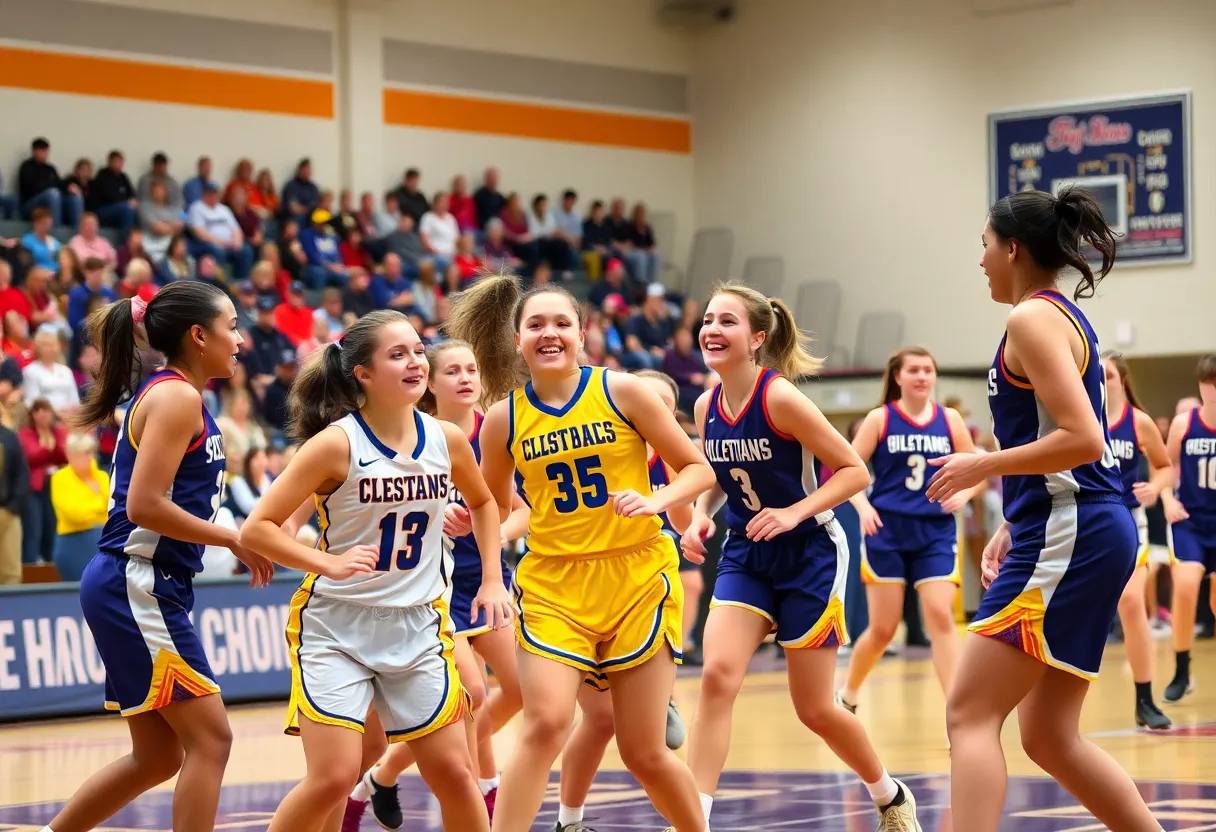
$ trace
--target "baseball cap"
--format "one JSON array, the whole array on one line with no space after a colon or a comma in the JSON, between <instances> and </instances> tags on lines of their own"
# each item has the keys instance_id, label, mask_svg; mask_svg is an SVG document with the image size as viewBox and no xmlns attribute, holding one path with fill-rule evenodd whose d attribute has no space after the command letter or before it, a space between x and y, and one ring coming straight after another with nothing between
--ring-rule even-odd
<instances>
[{"instance_id":1,"label":"baseball cap","mask_svg":"<svg viewBox=\"0 0 1216 832\"><path fill-rule=\"evenodd\" d=\"M238 293L249 294L255 292L255 287L251 280L241 280L236 285L236 289Z\"/></svg>"},{"instance_id":2,"label":"baseball cap","mask_svg":"<svg viewBox=\"0 0 1216 832\"><path fill-rule=\"evenodd\" d=\"M666 298L666 289L660 282L652 282L647 287L646 293L648 297L653 297Z\"/></svg>"},{"instance_id":3,"label":"baseball cap","mask_svg":"<svg viewBox=\"0 0 1216 832\"><path fill-rule=\"evenodd\" d=\"M328 211L322 209L318 209L313 211L311 218L312 223L317 224L324 224L329 222L332 218L332 214Z\"/></svg>"},{"instance_id":4,"label":"baseball cap","mask_svg":"<svg viewBox=\"0 0 1216 832\"><path fill-rule=\"evenodd\" d=\"M622 268L623 264L622 260L618 258L612 258L607 261L605 268L609 271Z\"/></svg>"},{"instance_id":5,"label":"baseball cap","mask_svg":"<svg viewBox=\"0 0 1216 832\"><path fill-rule=\"evenodd\" d=\"M278 303L272 296L263 295L258 298L256 306L259 311L274 311Z\"/></svg>"}]
</instances>

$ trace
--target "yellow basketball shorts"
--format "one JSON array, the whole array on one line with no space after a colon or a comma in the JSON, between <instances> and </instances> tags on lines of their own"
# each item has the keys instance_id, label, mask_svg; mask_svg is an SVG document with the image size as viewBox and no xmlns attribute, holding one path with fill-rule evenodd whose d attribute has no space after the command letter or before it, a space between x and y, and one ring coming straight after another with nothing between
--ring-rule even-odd
<instances>
[{"instance_id":1,"label":"yellow basketball shorts","mask_svg":"<svg viewBox=\"0 0 1216 832\"><path fill-rule=\"evenodd\" d=\"M573 556L544 556L529 552L519 561L514 574L513 590L519 617L516 640L529 652L587 672L587 682L598 689L607 690L609 674L639 666L658 654L665 642L669 645L677 663L681 662L683 590L679 575L679 557L672 540L663 534L651 542L631 550Z\"/></svg>"}]
</instances>

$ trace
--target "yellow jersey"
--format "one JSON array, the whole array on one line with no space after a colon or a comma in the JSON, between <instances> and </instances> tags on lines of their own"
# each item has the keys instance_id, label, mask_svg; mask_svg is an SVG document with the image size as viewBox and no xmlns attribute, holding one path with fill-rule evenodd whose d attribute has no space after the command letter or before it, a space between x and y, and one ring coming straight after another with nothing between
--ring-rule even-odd
<instances>
[{"instance_id":1,"label":"yellow jersey","mask_svg":"<svg viewBox=\"0 0 1216 832\"><path fill-rule=\"evenodd\" d=\"M556 409L539 401L529 384L512 392L509 401L510 431L507 446L515 462L517 487L531 508L526 548L537 555L580 557L629 551L648 544L661 537L662 521L658 516L628 518L615 514L610 493L629 490L648 496L652 494L645 441L614 404L608 389L608 371L598 367L583 367L577 389L567 404Z\"/></svg>"}]
</instances>

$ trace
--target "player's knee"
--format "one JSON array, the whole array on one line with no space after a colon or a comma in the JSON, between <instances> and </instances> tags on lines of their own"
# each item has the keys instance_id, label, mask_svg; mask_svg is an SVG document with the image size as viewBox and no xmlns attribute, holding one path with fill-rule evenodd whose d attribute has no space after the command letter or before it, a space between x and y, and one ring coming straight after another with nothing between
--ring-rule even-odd
<instances>
[{"instance_id":1,"label":"player's knee","mask_svg":"<svg viewBox=\"0 0 1216 832\"><path fill-rule=\"evenodd\" d=\"M358 781L361 773L357 768L356 761L335 757L324 766L319 766L308 772L306 780L309 789L327 802L334 804L340 803Z\"/></svg>"},{"instance_id":2,"label":"player's knee","mask_svg":"<svg viewBox=\"0 0 1216 832\"><path fill-rule=\"evenodd\" d=\"M539 750L552 751L554 757L558 754L569 736L573 721L573 715L569 713L558 713L538 710L525 714L525 722L521 742L532 748Z\"/></svg>"},{"instance_id":3,"label":"player's knee","mask_svg":"<svg viewBox=\"0 0 1216 832\"><path fill-rule=\"evenodd\" d=\"M656 742L622 742L618 737L618 747L623 764L640 782L648 782L660 778L671 753L661 739Z\"/></svg>"},{"instance_id":4,"label":"player's knee","mask_svg":"<svg viewBox=\"0 0 1216 832\"><path fill-rule=\"evenodd\" d=\"M942 636L952 635L955 624L953 611L949 606L938 604L926 604L923 608L923 617L925 626L931 634Z\"/></svg>"},{"instance_id":5,"label":"player's knee","mask_svg":"<svg viewBox=\"0 0 1216 832\"><path fill-rule=\"evenodd\" d=\"M868 627L868 632L870 632L875 640L884 645L888 644L893 641L896 635L899 623L898 619L877 618L870 621Z\"/></svg>"},{"instance_id":6,"label":"player's knee","mask_svg":"<svg viewBox=\"0 0 1216 832\"><path fill-rule=\"evenodd\" d=\"M1020 738L1023 749L1031 761L1047 772L1059 770L1059 762L1070 751L1071 745L1069 739L1032 720L1020 721Z\"/></svg>"},{"instance_id":7,"label":"player's knee","mask_svg":"<svg viewBox=\"0 0 1216 832\"><path fill-rule=\"evenodd\" d=\"M481 710L485 704L487 699L487 694L484 682L478 681L464 686L469 696L471 707L474 712Z\"/></svg>"},{"instance_id":8,"label":"player's knee","mask_svg":"<svg viewBox=\"0 0 1216 832\"><path fill-rule=\"evenodd\" d=\"M1124 588L1119 600L1118 609L1119 617L1125 617L1129 614L1135 612L1136 608L1144 603L1143 597L1138 593L1134 591L1130 584Z\"/></svg>"},{"instance_id":9,"label":"player's knee","mask_svg":"<svg viewBox=\"0 0 1216 832\"><path fill-rule=\"evenodd\" d=\"M831 727L835 721L841 718L842 712L830 697L826 699L815 701L799 700L795 702L795 711L800 721L804 726L817 735L822 735L830 731Z\"/></svg>"},{"instance_id":10,"label":"player's knee","mask_svg":"<svg viewBox=\"0 0 1216 832\"><path fill-rule=\"evenodd\" d=\"M233 739L231 728L225 718L205 728L200 728L183 740L185 754L195 759L204 759L215 765L225 766L230 755Z\"/></svg>"},{"instance_id":11,"label":"player's knee","mask_svg":"<svg viewBox=\"0 0 1216 832\"><path fill-rule=\"evenodd\" d=\"M465 749L456 747L443 754L427 760L427 766L419 768L428 786L439 800L458 799L472 789L476 790L476 776L469 756Z\"/></svg>"},{"instance_id":12,"label":"player's knee","mask_svg":"<svg viewBox=\"0 0 1216 832\"><path fill-rule=\"evenodd\" d=\"M733 666L725 662L710 660L704 665L701 684L701 694L704 699L721 699L734 700L742 686L746 668Z\"/></svg>"},{"instance_id":13,"label":"player's knee","mask_svg":"<svg viewBox=\"0 0 1216 832\"><path fill-rule=\"evenodd\" d=\"M583 729L593 734L596 739L605 743L612 738L615 732L615 726L613 713L611 709L583 711L582 721Z\"/></svg>"},{"instance_id":14,"label":"player's knee","mask_svg":"<svg viewBox=\"0 0 1216 832\"><path fill-rule=\"evenodd\" d=\"M154 785L162 783L171 779L179 772L184 760L184 752L181 746L175 744L159 748L153 753L144 755L136 754L135 759L140 772L147 782Z\"/></svg>"}]
</instances>

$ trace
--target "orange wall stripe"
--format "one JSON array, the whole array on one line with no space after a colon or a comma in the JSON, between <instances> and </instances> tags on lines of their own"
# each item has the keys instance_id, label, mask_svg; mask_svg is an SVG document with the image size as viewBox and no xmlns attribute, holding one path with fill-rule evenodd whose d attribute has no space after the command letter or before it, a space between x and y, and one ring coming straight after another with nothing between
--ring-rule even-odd
<instances>
[{"instance_id":1,"label":"orange wall stripe","mask_svg":"<svg viewBox=\"0 0 1216 832\"><path fill-rule=\"evenodd\" d=\"M384 90L385 124L398 126L419 127L687 154L691 152L691 125L688 121L558 107L390 88Z\"/></svg>"},{"instance_id":2,"label":"orange wall stripe","mask_svg":"<svg viewBox=\"0 0 1216 832\"><path fill-rule=\"evenodd\" d=\"M334 118L334 89L332 82L272 76L242 72L186 67L109 58L0 47L0 86L63 93L329 119Z\"/></svg>"}]
</instances>

